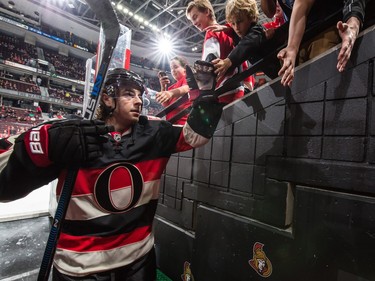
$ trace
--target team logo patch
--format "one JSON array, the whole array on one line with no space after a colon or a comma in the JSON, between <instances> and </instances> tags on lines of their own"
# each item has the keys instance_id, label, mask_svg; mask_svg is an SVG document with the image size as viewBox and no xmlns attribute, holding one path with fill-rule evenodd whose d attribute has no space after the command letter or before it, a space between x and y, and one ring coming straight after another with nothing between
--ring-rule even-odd
<instances>
[{"instance_id":1,"label":"team logo patch","mask_svg":"<svg viewBox=\"0 0 375 281\"><path fill-rule=\"evenodd\" d=\"M267 258L266 254L263 250L263 246L265 245L259 242L256 242L253 247L253 257L249 262L250 265L260 276L265 277L269 277L272 273L272 266L271 261Z\"/></svg>"},{"instance_id":2,"label":"team logo patch","mask_svg":"<svg viewBox=\"0 0 375 281\"><path fill-rule=\"evenodd\" d=\"M184 267L184 271L182 275L181 276L182 280L185 281L194 281L194 278L191 271L190 267L190 263L186 261L185 260Z\"/></svg>"},{"instance_id":3,"label":"team logo patch","mask_svg":"<svg viewBox=\"0 0 375 281\"><path fill-rule=\"evenodd\" d=\"M113 138L116 142L120 142L121 140L121 134L118 132L111 132Z\"/></svg>"}]
</instances>

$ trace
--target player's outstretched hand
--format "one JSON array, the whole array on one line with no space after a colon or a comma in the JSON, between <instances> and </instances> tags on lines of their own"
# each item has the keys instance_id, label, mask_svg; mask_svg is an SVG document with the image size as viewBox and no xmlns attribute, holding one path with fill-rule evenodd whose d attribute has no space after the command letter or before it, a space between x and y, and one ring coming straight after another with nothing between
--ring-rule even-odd
<instances>
[{"instance_id":1,"label":"player's outstretched hand","mask_svg":"<svg viewBox=\"0 0 375 281\"><path fill-rule=\"evenodd\" d=\"M52 162L62 164L77 164L96 159L98 157L102 156L102 144L108 140L103 135L114 130L113 126L107 126L103 121L95 120L65 120L54 123L48 130L48 147L49 158Z\"/></svg>"}]
</instances>

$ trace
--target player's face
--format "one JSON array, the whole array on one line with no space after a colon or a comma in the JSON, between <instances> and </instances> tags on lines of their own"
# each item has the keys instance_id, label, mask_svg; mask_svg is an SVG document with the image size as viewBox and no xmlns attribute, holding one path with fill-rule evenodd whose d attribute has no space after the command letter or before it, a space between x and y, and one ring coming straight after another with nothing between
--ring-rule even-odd
<instances>
[{"instance_id":1,"label":"player's face","mask_svg":"<svg viewBox=\"0 0 375 281\"><path fill-rule=\"evenodd\" d=\"M185 68L181 66L181 63L177 60L172 60L170 63L170 67L172 75L175 80L179 80L185 76L186 76L186 72Z\"/></svg>"},{"instance_id":2,"label":"player's face","mask_svg":"<svg viewBox=\"0 0 375 281\"><path fill-rule=\"evenodd\" d=\"M250 27L253 22L253 20L248 17L244 15L241 15L237 18L233 19L233 17L230 21L230 24L236 33L240 38L243 38L247 33Z\"/></svg>"},{"instance_id":3,"label":"player's face","mask_svg":"<svg viewBox=\"0 0 375 281\"><path fill-rule=\"evenodd\" d=\"M116 107L112 115L112 120L114 124L116 130L120 131L129 127L134 124L138 122L141 113L142 107L142 95L141 91L130 86L121 86L117 92L115 99L104 95L104 100L106 104L110 109Z\"/></svg>"},{"instance_id":4,"label":"player's face","mask_svg":"<svg viewBox=\"0 0 375 281\"><path fill-rule=\"evenodd\" d=\"M211 21L209 12L208 8L205 12L201 12L195 7L194 7L190 10L189 15L189 19L192 23L198 30L202 31L211 24Z\"/></svg>"}]
</instances>

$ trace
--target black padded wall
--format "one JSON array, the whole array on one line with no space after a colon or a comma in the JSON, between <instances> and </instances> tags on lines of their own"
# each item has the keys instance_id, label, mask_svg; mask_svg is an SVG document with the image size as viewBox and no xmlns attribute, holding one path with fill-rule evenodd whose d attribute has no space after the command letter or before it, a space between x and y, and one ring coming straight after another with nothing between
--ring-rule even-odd
<instances>
[{"instance_id":1,"label":"black padded wall","mask_svg":"<svg viewBox=\"0 0 375 281\"><path fill-rule=\"evenodd\" d=\"M174 280L180 280L184 272L184 263L188 261L195 281L222 281L263 280L288 281L301 280L342 281L357 280L366 281L375 280L375 94L374 78L375 31L368 29L364 36L358 39L347 70L340 74L336 69L338 50L332 50L297 69L295 79L291 88L281 86L279 80L275 80L240 100L226 107L216 132L209 144L193 151L174 155L169 163L162 181L160 202L155 222L157 254L160 268ZM263 260L266 267L260 268Z\"/></svg>"}]
</instances>

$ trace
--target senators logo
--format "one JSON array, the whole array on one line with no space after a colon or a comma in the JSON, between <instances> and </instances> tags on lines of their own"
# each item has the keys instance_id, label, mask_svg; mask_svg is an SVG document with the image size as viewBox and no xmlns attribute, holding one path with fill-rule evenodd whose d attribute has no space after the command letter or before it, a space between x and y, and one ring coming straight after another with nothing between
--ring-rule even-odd
<instances>
[{"instance_id":1,"label":"senators logo","mask_svg":"<svg viewBox=\"0 0 375 281\"><path fill-rule=\"evenodd\" d=\"M194 281L194 278L191 271L190 267L190 263L186 261L185 260L184 267L184 271L182 275L181 276L182 280L185 281Z\"/></svg>"},{"instance_id":2,"label":"senators logo","mask_svg":"<svg viewBox=\"0 0 375 281\"><path fill-rule=\"evenodd\" d=\"M250 265L260 276L265 277L269 277L272 273L272 266L271 262L267 257L263 249L264 244L260 243L261 242L256 242L253 247L253 257L249 262Z\"/></svg>"},{"instance_id":3,"label":"senators logo","mask_svg":"<svg viewBox=\"0 0 375 281\"><path fill-rule=\"evenodd\" d=\"M133 208L137 204L141 197L143 191L144 181L141 173L138 168L134 165L129 163L124 162L112 165L107 168L101 173L96 181L94 189L94 197L98 205L104 210L111 213L122 213L127 211ZM126 179L129 179L130 187L130 192L129 201L125 206L119 207L115 205L112 196L111 190L111 186L121 187Z\"/></svg>"}]
</instances>

